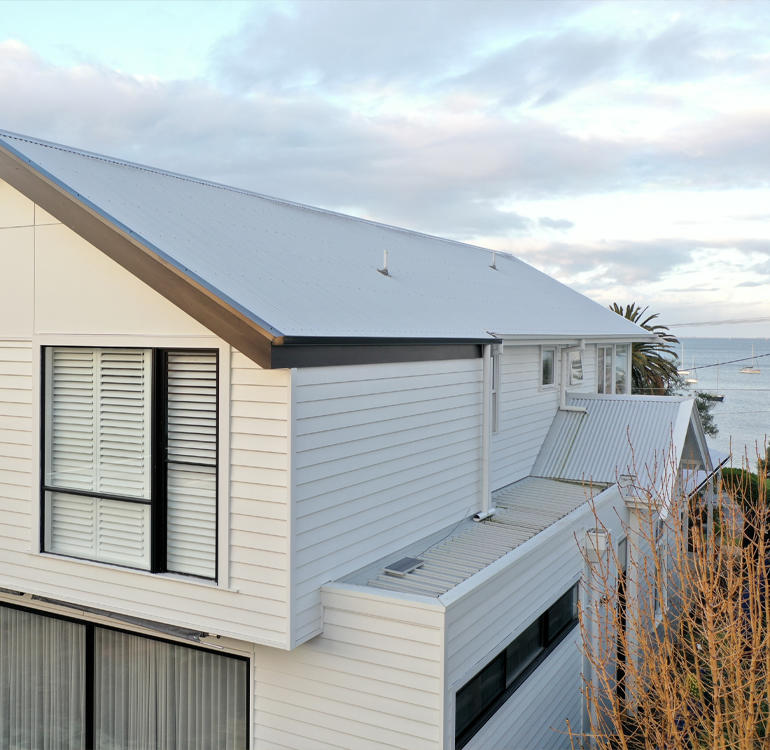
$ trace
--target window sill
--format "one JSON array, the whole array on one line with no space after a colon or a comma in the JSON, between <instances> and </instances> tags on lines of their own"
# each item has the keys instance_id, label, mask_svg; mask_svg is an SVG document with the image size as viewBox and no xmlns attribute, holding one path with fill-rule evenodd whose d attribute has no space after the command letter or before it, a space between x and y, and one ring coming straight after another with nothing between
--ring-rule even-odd
<instances>
[{"instance_id":1,"label":"window sill","mask_svg":"<svg viewBox=\"0 0 770 750\"><path fill-rule=\"evenodd\" d=\"M153 573L149 571L114 564L62 555L48 552L27 552L30 556L54 560L62 560L86 566L103 568L132 575L138 575L155 580L178 582L210 589L215 589L232 593L240 593L239 589L221 586L217 581L204 579L193 576L170 572L162 573Z\"/></svg>"}]
</instances>

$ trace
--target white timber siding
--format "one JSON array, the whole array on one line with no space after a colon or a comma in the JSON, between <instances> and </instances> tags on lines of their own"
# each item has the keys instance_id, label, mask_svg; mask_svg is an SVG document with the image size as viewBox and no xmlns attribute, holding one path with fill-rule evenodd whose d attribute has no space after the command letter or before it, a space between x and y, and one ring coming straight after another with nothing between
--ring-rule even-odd
<instances>
[{"instance_id":1,"label":"white timber siding","mask_svg":"<svg viewBox=\"0 0 770 750\"><path fill-rule=\"evenodd\" d=\"M454 749L455 699L457 691L585 574L585 565L578 543L585 530L596 525L593 514L586 504L510 553L511 563L503 566L484 582L454 596L451 591L441 599L446 602L446 703L445 722L446 748ZM564 733L568 718L574 730L580 731L582 719L580 629L577 625L521 685L465 747L475 750L540 750L571 747ZM606 499L597 497L597 506L602 518L614 532L620 525L612 505L619 500L617 493L609 493Z\"/></svg>"},{"instance_id":2,"label":"white timber siding","mask_svg":"<svg viewBox=\"0 0 770 750\"><path fill-rule=\"evenodd\" d=\"M350 592L334 584L324 590L325 625L323 634L287 653L258 647L255 656L255 750L441 750L442 742L443 607L437 604L418 603L378 594Z\"/></svg>"},{"instance_id":3,"label":"white timber siding","mask_svg":"<svg viewBox=\"0 0 770 750\"><path fill-rule=\"evenodd\" d=\"M319 632L323 626L319 585L334 580L474 513L480 502L480 476L482 368L481 359L300 369L294 373L293 428L294 565L295 643Z\"/></svg>"},{"instance_id":4,"label":"white timber siding","mask_svg":"<svg viewBox=\"0 0 770 750\"><path fill-rule=\"evenodd\" d=\"M560 350L557 346L557 360L554 386L540 386L541 372L541 346L521 346L507 344L501 354L500 425L498 432L492 435L490 457L490 486L493 491L530 474L531 469L557 410L559 398L559 379L561 375ZM568 386L568 392L596 392L596 345L587 345L583 357L584 380L580 386Z\"/></svg>"},{"instance_id":5,"label":"white timber siding","mask_svg":"<svg viewBox=\"0 0 770 750\"><path fill-rule=\"evenodd\" d=\"M289 370L263 370L4 183L0 182L0 413L0 587L283 648L289 646ZM219 354L219 584L171 574L160 575L40 553L40 354L45 345L218 348Z\"/></svg>"}]
</instances>

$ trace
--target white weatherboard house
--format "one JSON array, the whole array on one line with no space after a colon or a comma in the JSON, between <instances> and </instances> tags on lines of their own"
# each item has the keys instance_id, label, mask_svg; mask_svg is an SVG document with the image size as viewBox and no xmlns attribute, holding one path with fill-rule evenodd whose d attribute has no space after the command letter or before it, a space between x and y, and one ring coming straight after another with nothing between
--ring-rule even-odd
<instances>
[{"instance_id":1,"label":"white weatherboard house","mask_svg":"<svg viewBox=\"0 0 770 750\"><path fill-rule=\"evenodd\" d=\"M512 257L0 131L0 748L57 750L448 749L540 750L566 747L565 721L580 729L582 658L575 616L585 566L578 543L595 523L586 501L591 496L618 546L639 508L619 491L618 477L668 457L676 467L713 471L692 400L629 396L629 344L648 339L648 333Z\"/></svg>"}]
</instances>

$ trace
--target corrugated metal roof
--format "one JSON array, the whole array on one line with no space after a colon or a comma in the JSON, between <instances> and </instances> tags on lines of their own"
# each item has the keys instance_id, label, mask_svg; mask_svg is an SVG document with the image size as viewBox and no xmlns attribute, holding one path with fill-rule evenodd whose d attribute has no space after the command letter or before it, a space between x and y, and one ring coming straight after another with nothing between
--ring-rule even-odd
<instances>
[{"instance_id":1,"label":"corrugated metal roof","mask_svg":"<svg viewBox=\"0 0 770 750\"><path fill-rule=\"evenodd\" d=\"M694 400L681 397L626 395L584 395L568 397L568 405L586 408L586 413L558 410L532 470L532 475L576 481L590 481L612 484L623 474L635 474L644 484L648 478L660 477L667 471L670 464L672 445L678 457L682 449L685 435L678 434L682 424L686 425L694 407Z\"/></svg>"},{"instance_id":2,"label":"corrugated metal roof","mask_svg":"<svg viewBox=\"0 0 770 750\"><path fill-rule=\"evenodd\" d=\"M604 487L585 487L578 484L531 477L527 477L493 493L493 502L498 511L493 517L481 522L465 521L454 528L440 541L433 540L421 553L413 551L420 545L412 545L410 553L424 561L423 566L398 579L383 572L388 560L379 562L345 578L345 582L357 582L376 588L431 597L438 597L477 573L504 555L536 535L599 493ZM394 560L400 556L398 552L392 556Z\"/></svg>"},{"instance_id":3,"label":"corrugated metal roof","mask_svg":"<svg viewBox=\"0 0 770 750\"><path fill-rule=\"evenodd\" d=\"M274 335L324 337L382 337L471 339L488 337L488 332L528 336L585 336L648 337L642 329L512 256L497 254L497 270L490 269L490 252L480 248L346 216L1 131L0 148L8 150L82 202ZM385 249L389 252L390 278L378 273Z\"/></svg>"}]
</instances>

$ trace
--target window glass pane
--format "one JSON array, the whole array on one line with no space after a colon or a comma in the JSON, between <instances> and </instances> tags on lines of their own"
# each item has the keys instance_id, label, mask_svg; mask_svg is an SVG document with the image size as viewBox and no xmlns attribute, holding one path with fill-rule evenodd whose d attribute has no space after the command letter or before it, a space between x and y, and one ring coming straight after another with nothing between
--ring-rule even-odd
<instances>
[{"instance_id":1,"label":"window glass pane","mask_svg":"<svg viewBox=\"0 0 770 750\"><path fill-rule=\"evenodd\" d=\"M598 347L597 352L597 393L605 393L605 380L604 376L605 364L605 347Z\"/></svg>"},{"instance_id":2,"label":"window glass pane","mask_svg":"<svg viewBox=\"0 0 770 750\"><path fill-rule=\"evenodd\" d=\"M548 609L548 625L547 640L549 643L554 639L571 623L577 619L577 586L575 586L566 593L553 605Z\"/></svg>"},{"instance_id":3,"label":"window glass pane","mask_svg":"<svg viewBox=\"0 0 770 750\"><path fill-rule=\"evenodd\" d=\"M578 351L571 351L569 355L569 381L570 385L580 385L583 381L583 367L582 352Z\"/></svg>"},{"instance_id":4,"label":"window glass pane","mask_svg":"<svg viewBox=\"0 0 770 750\"><path fill-rule=\"evenodd\" d=\"M514 681L538 655L542 651L540 619L538 619L517 637L506 649L507 663L506 685L510 686Z\"/></svg>"},{"instance_id":5,"label":"window glass pane","mask_svg":"<svg viewBox=\"0 0 770 750\"><path fill-rule=\"evenodd\" d=\"M45 550L62 554L144 568L150 568L150 510L151 466L150 443L151 421L151 351L146 349L95 349L54 347L46 349L45 398L45 483L54 490L45 491ZM97 497L102 493L148 501L140 503ZM66 490L80 490L94 495L74 495Z\"/></svg>"},{"instance_id":6,"label":"window glass pane","mask_svg":"<svg viewBox=\"0 0 770 750\"><path fill-rule=\"evenodd\" d=\"M46 349L46 484L61 489L74 489L150 499L150 398L151 358L149 350L133 349L94 349L57 347Z\"/></svg>"},{"instance_id":7,"label":"window glass pane","mask_svg":"<svg viewBox=\"0 0 770 750\"><path fill-rule=\"evenodd\" d=\"M95 750L244 750L247 746L247 662L231 657L118 632L96 628L94 640L94 712Z\"/></svg>"},{"instance_id":8,"label":"window glass pane","mask_svg":"<svg viewBox=\"0 0 770 750\"><path fill-rule=\"evenodd\" d=\"M85 750L85 629L82 625L0 606L0 747L14 749Z\"/></svg>"},{"instance_id":9,"label":"window glass pane","mask_svg":"<svg viewBox=\"0 0 770 750\"><path fill-rule=\"evenodd\" d=\"M628 345L616 345L615 350L615 393L622 394L626 393L628 369Z\"/></svg>"},{"instance_id":10,"label":"window glass pane","mask_svg":"<svg viewBox=\"0 0 770 750\"><path fill-rule=\"evenodd\" d=\"M460 735L464 730L468 728L505 689L505 653L499 655L487 665L458 692L456 698L456 735Z\"/></svg>"},{"instance_id":11,"label":"window glass pane","mask_svg":"<svg viewBox=\"0 0 770 750\"><path fill-rule=\"evenodd\" d=\"M87 559L146 569L150 568L150 507L149 503L131 502L56 492L45 492L45 514L47 521L45 549L51 552Z\"/></svg>"},{"instance_id":12,"label":"window glass pane","mask_svg":"<svg viewBox=\"0 0 770 750\"><path fill-rule=\"evenodd\" d=\"M541 385L549 385L554 383L554 373L555 353L555 349L542 349L542 374Z\"/></svg>"},{"instance_id":13,"label":"window glass pane","mask_svg":"<svg viewBox=\"0 0 770 750\"><path fill-rule=\"evenodd\" d=\"M74 489L95 490L96 470L96 374L95 351L87 349L48 348L46 352L46 422L45 481L48 485Z\"/></svg>"},{"instance_id":14,"label":"window glass pane","mask_svg":"<svg viewBox=\"0 0 770 750\"><path fill-rule=\"evenodd\" d=\"M212 578L216 578L217 440L217 353L213 351L189 351L167 351L167 451L168 461L166 471L167 503L167 570Z\"/></svg>"}]
</instances>

